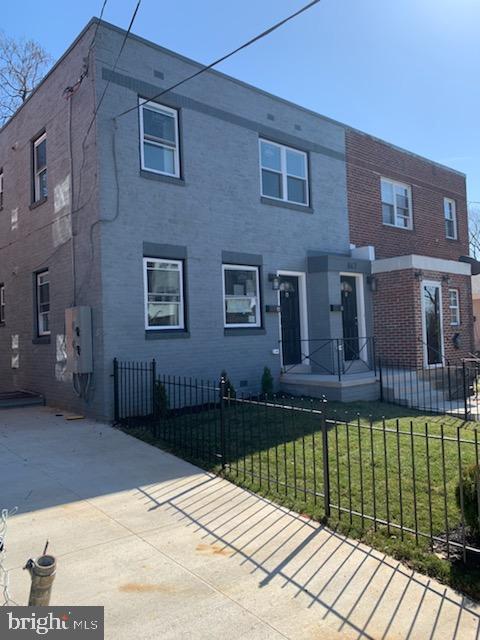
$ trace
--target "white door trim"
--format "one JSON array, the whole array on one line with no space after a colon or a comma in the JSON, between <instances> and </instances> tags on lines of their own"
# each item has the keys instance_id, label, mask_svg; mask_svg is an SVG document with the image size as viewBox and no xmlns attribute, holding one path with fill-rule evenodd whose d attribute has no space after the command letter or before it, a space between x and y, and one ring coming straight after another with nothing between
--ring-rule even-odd
<instances>
[{"instance_id":1,"label":"white door trim","mask_svg":"<svg viewBox=\"0 0 480 640\"><path fill-rule=\"evenodd\" d=\"M441 367L444 365L445 358L444 343L443 320L442 286L440 281L426 280L421 280L421 301L422 323L422 337L423 355L424 367L427 369ZM424 290L425 285L438 287L439 291L440 328L441 356L441 363L428 364L427 337L426 330L425 313Z\"/></svg>"},{"instance_id":2,"label":"white door trim","mask_svg":"<svg viewBox=\"0 0 480 640\"><path fill-rule=\"evenodd\" d=\"M346 276L355 277L356 281L356 294L359 340L359 351L362 355L365 362L369 365L369 357L367 341L366 324L365 299L364 292L364 274L356 272L339 272L339 279L341 283L341 276Z\"/></svg>"},{"instance_id":3,"label":"white door trim","mask_svg":"<svg viewBox=\"0 0 480 640\"><path fill-rule=\"evenodd\" d=\"M303 354L304 346L308 348L308 314L306 280L306 273L302 272L281 270L277 270L277 276L294 276L299 278L299 302L300 324L300 338L302 341L302 356ZM282 341L281 311L278 315L279 319L279 340ZM283 370L283 350L281 345L280 352L280 363ZM304 365L310 365L309 358L306 358L299 364ZM280 307L280 289L278 292L278 304Z\"/></svg>"}]
</instances>

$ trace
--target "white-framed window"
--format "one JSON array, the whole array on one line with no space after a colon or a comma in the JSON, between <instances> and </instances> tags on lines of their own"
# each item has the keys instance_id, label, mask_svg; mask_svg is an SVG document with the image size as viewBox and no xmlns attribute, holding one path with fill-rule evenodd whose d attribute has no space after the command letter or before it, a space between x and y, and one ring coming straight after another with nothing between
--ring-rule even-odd
<instances>
[{"instance_id":1,"label":"white-framed window","mask_svg":"<svg viewBox=\"0 0 480 640\"><path fill-rule=\"evenodd\" d=\"M0 324L3 324L5 321L5 287L3 283L0 283Z\"/></svg>"},{"instance_id":2,"label":"white-framed window","mask_svg":"<svg viewBox=\"0 0 480 640\"><path fill-rule=\"evenodd\" d=\"M0 209L4 208L3 207L4 193L4 177L3 170L4 169L0 168Z\"/></svg>"},{"instance_id":3,"label":"white-framed window","mask_svg":"<svg viewBox=\"0 0 480 640\"><path fill-rule=\"evenodd\" d=\"M449 289L449 299L450 319L450 323L452 326L456 326L460 325L460 306L459 293L458 289Z\"/></svg>"},{"instance_id":4,"label":"white-framed window","mask_svg":"<svg viewBox=\"0 0 480 640\"><path fill-rule=\"evenodd\" d=\"M50 326L49 322L50 306L49 277L49 270L36 273L36 297L37 319L37 332L38 336L45 336L50 335Z\"/></svg>"},{"instance_id":5,"label":"white-framed window","mask_svg":"<svg viewBox=\"0 0 480 640\"><path fill-rule=\"evenodd\" d=\"M185 329L184 311L183 261L179 260L162 259L145 257L144 262L144 286L145 308L145 329L152 330Z\"/></svg>"},{"instance_id":6,"label":"white-framed window","mask_svg":"<svg viewBox=\"0 0 480 640\"><path fill-rule=\"evenodd\" d=\"M410 186L402 183L396 182L386 178L381 178L382 220L383 224L411 230L413 228L412 203L411 190Z\"/></svg>"},{"instance_id":7,"label":"white-framed window","mask_svg":"<svg viewBox=\"0 0 480 640\"><path fill-rule=\"evenodd\" d=\"M46 132L33 142L33 202L37 202L47 197L47 149Z\"/></svg>"},{"instance_id":8,"label":"white-framed window","mask_svg":"<svg viewBox=\"0 0 480 640\"><path fill-rule=\"evenodd\" d=\"M266 140L260 138L259 142L261 191L261 196L308 206L309 202L308 185L308 169L307 154L299 150Z\"/></svg>"},{"instance_id":9,"label":"white-framed window","mask_svg":"<svg viewBox=\"0 0 480 640\"><path fill-rule=\"evenodd\" d=\"M222 267L223 273L224 308L224 325L226 328L261 327L260 299L259 274L259 267L252 266L224 264Z\"/></svg>"},{"instance_id":10,"label":"white-framed window","mask_svg":"<svg viewBox=\"0 0 480 640\"><path fill-rule=\"evenodd\" d=\"M179 143L178 116L177 110L152 102L140 101L139 115L140 119L141 165L142 169L164 175L176 177L180 177Z\"/></svg>"},{"instance_id":11,"label":"white-framed window","mask_svg":"<svg viewBox=\"0 0 480 640\"><path fill-rule=\"evenodd\" d=\"M444 198L444 209L445 227L446 239L457 239L457 223L456 208L456 204L455 200L448 198Z\"/></svg>"}]
</instances>

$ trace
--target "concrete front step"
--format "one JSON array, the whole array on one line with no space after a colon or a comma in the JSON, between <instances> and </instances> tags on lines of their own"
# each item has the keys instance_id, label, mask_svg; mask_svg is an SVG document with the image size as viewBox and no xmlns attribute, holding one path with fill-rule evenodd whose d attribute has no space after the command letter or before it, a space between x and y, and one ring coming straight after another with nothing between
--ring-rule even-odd
<instances>
[{"instance_id":1,"label":"concrete front step","mask_svg":"<svg viewBox=\"0 0 480 640\"><path fill-rule=\"evenodd\" d=\"M10 392L4 392L0 393L0 409L17 408L31 406L40 406L45 404L45 398L39 394L27 391L12 391Z\"/></svg>"},{"instance_id":2,"label":"concrete front step","mask_svg":"<svg viewBox=\"0 0 480 640\"><path fill-rule=\"evenodd\" d=\"M380 388L379 383L373 372L363 372L345 376L339 381L337 376L313 374L287 373L281 375L280 382L280 390L291 395L320 398L324 397L328 400L350 402L361 400L370 401L377 400L380 395Z\"/></svg>"}]
</instances>

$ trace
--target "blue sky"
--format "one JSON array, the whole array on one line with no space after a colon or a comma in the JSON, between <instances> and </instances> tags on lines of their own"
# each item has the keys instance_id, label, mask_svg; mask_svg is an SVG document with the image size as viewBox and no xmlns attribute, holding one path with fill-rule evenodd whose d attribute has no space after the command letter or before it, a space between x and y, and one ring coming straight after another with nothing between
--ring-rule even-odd
<instances>
[{"instance_id":1,"label":"blue sky","mask_svg":"<svg viewBox=\"0 0 480 640\"><path fill-rule=\"evenodd\" d=\"M469 201L480 201L480 39L477 34L480 21L480 1L475 0L323 0L320 4L273 34L220 66L220 70L288 99L466 173ZM133 32L201 62L210 62L303 5L307 0L177 0L171 3L154 0L143 0ZM79 2L23 0L18 3L3 3L1 27L8 35L34 37L57 59L92 16L99 15L102 0L83 0ZM106 20L126 28L137 0L108 0L104 16Z\"/></svg>"}]
</instances>

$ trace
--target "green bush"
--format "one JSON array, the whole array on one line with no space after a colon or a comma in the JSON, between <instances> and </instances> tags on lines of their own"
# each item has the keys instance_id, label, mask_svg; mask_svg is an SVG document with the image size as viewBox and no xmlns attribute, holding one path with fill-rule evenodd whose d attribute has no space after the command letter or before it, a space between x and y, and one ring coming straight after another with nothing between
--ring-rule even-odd
<instances>
[{"instance_id":1,"label":"green bush","mask_svg":"<svg viewBox=\"0 0 480 640\"><path fill-rule=\"evenodd\" d=\"M157 379L154 387L153 398L154 417L163 417L167 414L169 406L169 401L167 392L165 386Z\"/></svg>"},{"instance_id":2,"label":"green bush","mask_svg":"<svg viewBox=\"0 0 480 640\"><path fill-rule=\"evenodd\" d=\"M262 396L267 397L273 393L273 388L274 382L273 377L269 368L269 367L265 366L263 372L261 382Z\"/></svg>"},{"instance_id":3,"label":"green bush","mask_svg":"<svg viewBox=\"0 0 480 640\"><path fill-rule=\"evenodd\" d=\"M463 471L462 477L464 510L465 522L470 528L472 532L475 536L480 537L480 528L478 502L478 492L480 469L478 465L473 464ZM456 492L457 505L460 507L460 485L457 485Z\"/></svg>"},{"instance_id":4,"label":"green bush","mask_svg":"<svg viewBox=\"0 0 480 640\"><path fill-rule=\"evenodd\" d=\"M225 397L236 398L236 392L234 387L228 376L226 370L222 370L221 375L221 379L225 380L224 381L224 391Z\"/></svg>"}]
</instances>

